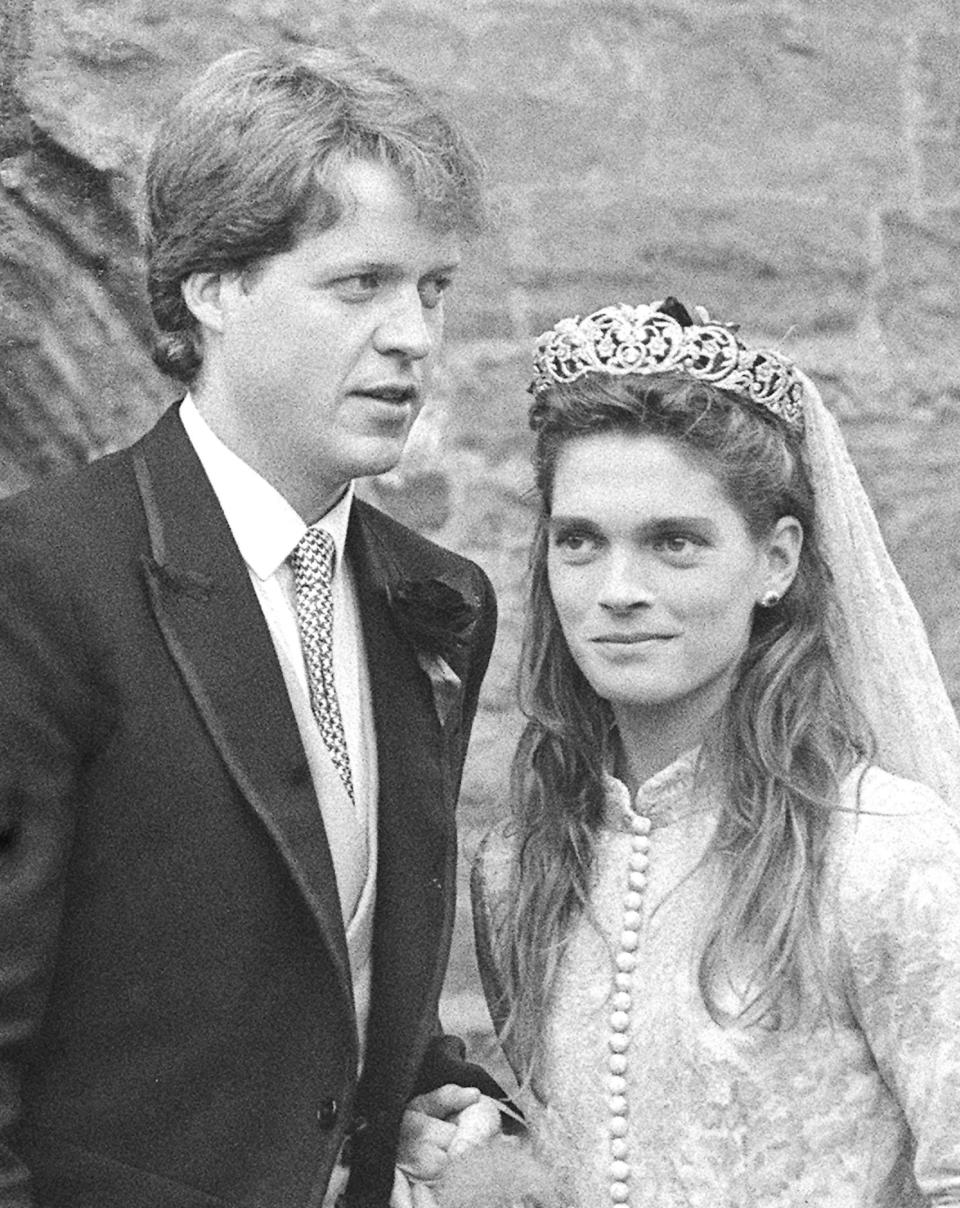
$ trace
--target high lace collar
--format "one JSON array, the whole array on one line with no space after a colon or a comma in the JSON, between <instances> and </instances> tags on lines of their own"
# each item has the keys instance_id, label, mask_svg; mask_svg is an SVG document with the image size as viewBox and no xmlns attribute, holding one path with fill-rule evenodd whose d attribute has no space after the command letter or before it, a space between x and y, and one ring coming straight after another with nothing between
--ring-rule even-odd
<instances>
[{"instance_id":1,"label":"high lace collar","mask_svg":"<svg viewBox=\"0 0 960 1208\"><path fill-rule=\"evenodd\" d=\"M608 771L604 773L604 783L607 825L612 829L629 830L629 816L631 812L650 818L653 828L665 826L691 814L709 809L708 794L694 791L700 750L699 746L685 752L642 784L632 802L627 785Z\"/></svg>"}]
</instances>

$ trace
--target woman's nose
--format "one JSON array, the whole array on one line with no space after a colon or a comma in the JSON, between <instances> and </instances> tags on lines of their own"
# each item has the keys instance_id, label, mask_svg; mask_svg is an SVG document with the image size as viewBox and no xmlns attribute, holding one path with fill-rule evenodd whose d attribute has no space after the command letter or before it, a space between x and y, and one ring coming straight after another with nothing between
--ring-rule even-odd
<instances>
[{"instance_id":1,"label":"woman's nose","mask_svg":"<svg viewBox=\"0 0 960 1208\"><path fill-rule=\"evenodd\" d=\"M600 586L598 602L601 607L609 611L626 611L652 603L653 593L640 559L624 555L615 555L610 558L606 573Z\"/></svg>"}]
</instances>

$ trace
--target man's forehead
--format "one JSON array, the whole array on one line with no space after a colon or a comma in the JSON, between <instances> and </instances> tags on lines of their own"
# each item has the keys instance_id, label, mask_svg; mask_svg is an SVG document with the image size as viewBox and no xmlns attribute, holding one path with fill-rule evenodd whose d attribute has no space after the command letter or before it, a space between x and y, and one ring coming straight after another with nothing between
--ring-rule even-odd
<instances>
[{"instance_id":1,"label":"man's forehead","mask_svg":"<svg viewBox=\"0 0 960 1208\"><path fill-rule=\"evenodd\" d=\"M457 231L441 229L422 215L414 202L406 193L364 181L354 191L350 204L333 224L312 231L308 221L297 244L302 253L354 271L415 267L420 271L454 270L461 260L461 240Z\"/></svg>"},{"instance_id":2,"label":"man's forehead","mask_svg":"<svg viewBox=\"0 0 960 1208\"><path fill-rule=\"evenodd\" d=\"M421 228L424 234L435 240L461 243L470 224L462 218L457 197L432 189L418 188L418 182L391 163L364 157L350 158L330 157L318 179L321 189L335 197L340 213L334 226L355 224L366 219L381 220L388 224L400 223Z\"/></svg>"}]
</instances>

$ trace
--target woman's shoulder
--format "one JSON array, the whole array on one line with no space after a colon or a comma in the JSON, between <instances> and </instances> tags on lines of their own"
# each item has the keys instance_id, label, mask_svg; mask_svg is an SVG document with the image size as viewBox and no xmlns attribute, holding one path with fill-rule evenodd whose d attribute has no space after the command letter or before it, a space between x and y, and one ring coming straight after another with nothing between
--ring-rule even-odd
<instances>
[{"instance_id":1,"label":"woman's shoulder","mask_svg":"<svg viewBox=\"0 0 960 1208\"><path fill-rule=\"evenodd\" d=\"M894 774L875 764L862 764L849 773L841 784L839 817L845 820L846 829L868 835L874 830L883 834L901 833L922 835L928 830L957 832L958 817L934 790L917 781Z\"/></svg>"},{"instance_id":2,"label":"woman's shoulder","mask_svg":"<svg viewBox=\"0 0 960 1208\"><path fill-rule=\"evenodd\" d=\"M841 786L840 809L835 813L829 862L843 899L870 900L918 875L929 878L941 873L960 880L960 819L933 790L916 781L896 775L874 764L854 769Z\"/></svg>"}]
</instances>

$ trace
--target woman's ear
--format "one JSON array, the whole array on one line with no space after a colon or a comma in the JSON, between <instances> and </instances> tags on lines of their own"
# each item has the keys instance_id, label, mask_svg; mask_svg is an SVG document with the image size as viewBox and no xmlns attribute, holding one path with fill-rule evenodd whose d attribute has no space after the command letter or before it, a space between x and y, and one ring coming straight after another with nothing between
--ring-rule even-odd
<instances>
[{"instance_id":1,"label":"woman's ear","mask_svg":"<svg viewBox=\"0 0 960 1208\"><path fill-rule=\"evenodd\" d=\"M765 544L766 572L763 577L763 590L758 602L767 608L781 599L792 584L797 572L804 534L800 522L792 516L780 517Z\"/></svg>"}]
</instances>

